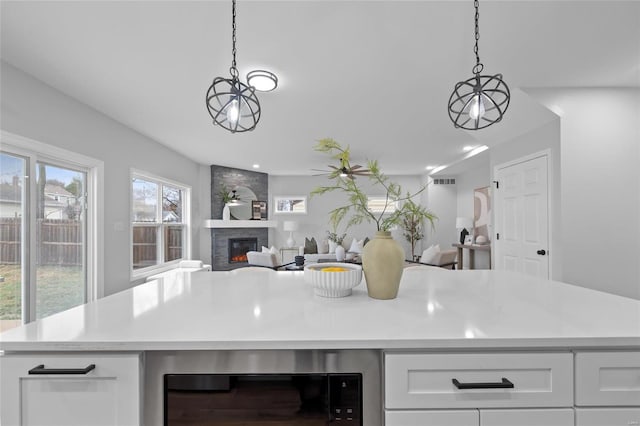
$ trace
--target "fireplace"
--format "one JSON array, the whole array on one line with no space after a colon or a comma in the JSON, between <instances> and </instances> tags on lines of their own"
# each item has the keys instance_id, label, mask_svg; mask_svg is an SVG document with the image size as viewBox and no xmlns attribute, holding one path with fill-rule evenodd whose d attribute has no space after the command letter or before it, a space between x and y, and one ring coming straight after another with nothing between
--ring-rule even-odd
<instances>
[{"instance_id":1,"label":"fireplace","mask_svg":"<svg viewBox=\"0 0 640 426\"><path fill-rule=\"evenodd\" d=\"M247 258L246 253L249 251L257 251L257 238L229 238L228 243L228 263L232 264L237 263L247 262Z\"/></svg>"}]
</instances>

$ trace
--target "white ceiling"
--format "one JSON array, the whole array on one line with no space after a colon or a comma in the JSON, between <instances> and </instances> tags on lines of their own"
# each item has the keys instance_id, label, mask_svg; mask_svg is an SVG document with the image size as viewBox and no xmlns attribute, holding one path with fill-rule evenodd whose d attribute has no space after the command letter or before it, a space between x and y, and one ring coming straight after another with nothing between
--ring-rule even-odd
<instances>
[{"instance_id":1,"label":"white ceiling","mask_svg":"<svg viewBox=\"0 0 640 426\"><path fill-rule=\"evenodd\" d=\"M306 174L327 164L326 158L311 148L317 139L330 136L351 147L355 163L378 158L383 171L392 174L424 174L425 166L459 163L464 145L494 145L552 119L553 115L532 101L521 89L533 87L640 87L640 1L482 1L480 5L480 54L486 73L502 73L515 95L503 121L477 133L455 129L447 116L447 101L455 83L470 77L473 64L473 1L237 1L238 67L243 78L249 70L261 68L273 71L281 78L277 91L259 94L263 115L255 131L235 135L213 126L205 106L205 92L215 76L227 77L231 59L231 1L1 1L1 59L139 132L203 164L216 164L249 169L257 162L264 172L275 174Z\"/></svg>"}]
</instances>

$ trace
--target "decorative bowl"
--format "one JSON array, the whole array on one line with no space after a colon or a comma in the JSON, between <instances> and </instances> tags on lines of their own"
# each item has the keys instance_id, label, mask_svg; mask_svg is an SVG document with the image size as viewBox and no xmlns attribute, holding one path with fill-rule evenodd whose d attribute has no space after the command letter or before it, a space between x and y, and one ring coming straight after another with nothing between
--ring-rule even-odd
<instances>
[{"instance_id":1,"label":"decorative bowl","mask_svg":"<svg viewBox=\"0 0 640 426\"><path fill-rule=\"evenodd\" d=\"M305 266L304 271L304 275L305 281L311 284L314 289L314 293L319 296L326 297L335 298L348 296L352 294L352 289L360 284L362 280L362 268L360 265L340 262L332 263L316 263Z\"/></svg>"}]
</instances>

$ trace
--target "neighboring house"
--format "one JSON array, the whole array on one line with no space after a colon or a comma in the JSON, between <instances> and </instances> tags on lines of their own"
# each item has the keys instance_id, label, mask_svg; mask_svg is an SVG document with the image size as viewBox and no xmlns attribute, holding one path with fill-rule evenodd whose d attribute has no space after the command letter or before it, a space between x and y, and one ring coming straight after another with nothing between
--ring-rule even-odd
<instances>
[{"instance_id":1,"label":"neighboring house","mask_svg":"<svg viewBox=\"0 0 640 426\"><path fill-rule=\"evenodd\" d=\"M0 218L7 218L20 217L22 209L21 203L22 195L22 187L18 185L16 180L12 183L0 183Z\"/></svg>"},{"instance_id":2,"label":"neighboring house","mask_svg":"<svg viewBox=\"0 0 640 426\"><path fill-rule=\"evenodd\" d=\"M44 218L49 219L74 219L77 215L79 211L78 201L75 195L58 185L46 184L44 191ZM22 217L22 187L15 179L13 183L0 183L0 217L5 218L18 217Z\"/></svg>"}]
</instances>

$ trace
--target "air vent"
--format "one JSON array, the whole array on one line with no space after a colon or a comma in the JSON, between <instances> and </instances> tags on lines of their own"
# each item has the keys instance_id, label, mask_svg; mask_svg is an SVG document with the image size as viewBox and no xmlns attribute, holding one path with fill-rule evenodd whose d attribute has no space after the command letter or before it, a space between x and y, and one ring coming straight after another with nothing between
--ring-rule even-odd
<instances>
[{"instance_id":1,"label":"air vent","mask_svg":"<svg viewBox=\"0 0 640 426\"><path fill-rule=\"evenodd\" d=\"M437 185L453 185L456 183L454 178L437 178L435 179L434 179L433 183Z\"/></svg>"}]
</instances>

